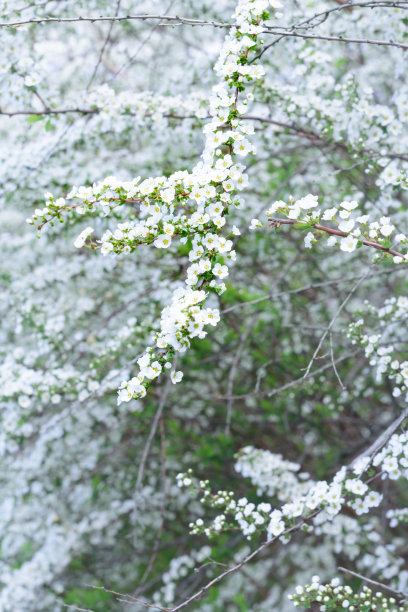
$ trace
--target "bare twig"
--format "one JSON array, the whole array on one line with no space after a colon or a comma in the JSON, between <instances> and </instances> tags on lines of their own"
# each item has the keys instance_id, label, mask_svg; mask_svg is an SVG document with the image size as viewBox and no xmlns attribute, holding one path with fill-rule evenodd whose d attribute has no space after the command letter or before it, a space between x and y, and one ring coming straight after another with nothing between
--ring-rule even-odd
<instances>
[{"instance_id":1,"label":"bare twig","mask_svg":"<svg viewBox=\"0 0 408 612\"><path fill-rule=\"evenodd\" d=\"M307 367L305 372L304 377L307 377L314 362L321 348L326 337L331 330L339 315L342 311L354 293L360 285L369 275L372 271L372 266L367 271L358 281L353 287L341 304L334 315L325 331L322 335L319 342ZM334 365L334 361L332 360L332 361Z\"/></svg>"},{"instance_id":2,"label":"bare twig","mask_svg":"<svg viewBox=\"0 0 408 612\"><path fill-rule=\"evenodd\" d=\"M157 430L163 410L165 406L170 389L171 383L170 377L168 377L161 395L159 405L153 420L152 426L142 454L135 486L136 494L140 492L143 479L145 466L150 450L152 442ZM177 367L177 358L174 361L174 367Z\"/></svg>"},{"instance_id":3,"label":"bare twig","mask_svg":"<svg viewBox=\"0 0 408 612\"><path fill-rule=\"evenodd\" d=\"M161 452L161 467L162 489L162 499L160 511L160 521L150 559L136 591L136 595L140 594L141 589L145 583L153 567L157 555L165 521L165 512L167 497L167 486L166 463L166 455L165 432L163 418L160 418L159 426L160 424Z\"/></svg>"},{"instance_id":4,"label":"bare twig","mask_svg":"<svg viewBox=\"0 0 408 612\"><path fill-rule=\"evenodd\" d=\"M233 392L233 386L238 366L245 343L255 324L257 319L256 315L254 313L241 336L238 348L235 354L233 362L230 369L228 378L227 395L229 396L227 404L227 411L225 431L226 436L230 434L231 419L232 415L234 401Z\"/></svg>"},{"instance_id":5,"label":"bare twig","mask_svg":"<svg viewBox=\"0 0 408 612\"><path fill-rule=\"evenodd\" d=\"M252 392L240 395L234 395L232 399L244 399L250 397L271 397L305 382L306 376L301 377L293 380L278 388L271 391L259 392ZM331 362L325 364L319 368L308 374L307 380L333 367ZM337 364L356 355L358 351L353 351L339 358L334 362ZM214 396L218 399L228 399L228 396L224 395L217 395Z\"/></svg>"},{"instance_id":6,"label":"bare twig","mask_svg":"<svg viewBox=\"0 0 408 612\"><path fill-rule=\"evenodd\" d=\"M308 284L299 288L285 291L275 292L272 291L265 295L250 301L242 302L229 307L220 312L222 315L238 309L244 308L248 306L255 305L269 299L282 297L288 295L294 295L314 289L318 288L327 287L360 279L362 275L354 275L354 276ZM377 276L382 275L386 275L403 270L405 269L401 267L395 267L391 270L384 270L377 272Z\"/></svg>"},{"instance_id":7,"label":"bare twig","mask_svg":"<svg viewBox=\"0 0 408 612\"><path fill-rule=\"evenodd\" d=\"M313 34L305 34L291 31L279 30L271 27L264 30L264 33L268 33L274 35L281 37L279 38L294 37L304 39L309 39L329 41L336 42L374 45L379 46L385 46L396 47L404 50L408 50L408 45L397 42L372 39L363 39L349 38L338 36L328 36Z\"/></svg>"},{"instance_id":8,"label":"bare twig","mask_svg":"<svg viewBox=\"0 0 408 612\"><path fill-rule=\"evenodd\" d=\"M116 70L115 74L111 77L110 82L117 78L120 73L126 68L131 65L133 61L139 54L143 48L145 44L149 41L152 35L161 24L162 26L162 21L158 21L149 31L136 50L129 59ZM175 0L172 0L164 13L163 17L166 17L169 10L171 10Z\"/></svg>"},{"instance_id":9,"label":"bare twig","mask_svg":"<svg viewBox=\"0 0 408 612\"><path fill-rule=\"evenodd\" d=\"M87 585L90 587L96 589L122 597L127 597L127 600L123 599L119 599L119 601L129 604L136 603L140 604L145 607L150 609L159 610L163 612L171 612L170 608L166 608L156 604L151 604L144 601L133 596L117 592L106 588L102 586L92 585Z\"/></svg>"},{"instance_id":10,"label":"bare twig","mask_svg":"<svg viewBox=\"0 0 408 612\"><path fill-rule=\"evenodd\" d=\"M345 387L338 373L334 357L333 345L332 340L332 334L331 331L329 335L330 347L330 352L333 369L337 378L341 388L342 388L344 391Z\"/></svg>"},{"instance_id":11,"label":"bare twig","mask_svg":"<svg viewBox=\"0 0 408 612\"><path fill-rule=\"evenodd\" d=\"M86 90L88 91L96 75L98 69L101 63L104 51L109 42L113 26L115 22L112 20L110 23L108 31L103 44L100 51L97 63L94 69L90 79L87 85ZM119 12L121 0L117 0L116 8L114 17L116 18Z\"/></svg>"},{"instance_id":12,"label":"bare twig","mask_svg":"<svg viewBox=\"0 0 408 612\"><path fill-rule=\"evenodd\" d=\"M287 129L301 136L313 141L317 141L329 145L333 145L347 152L350 152L350 145L344 142L329 139L327 136L320 134L308 128L305 128L295 123L287 123L270 118L254 116L255 115L245 115L240 118L243 120L252 120L273 125ZM364 153L371 156L386 157L393 159L403 159L404 161L408 161L408 155L399 154L390 152L384 153L371 148L359 148L358 153Z\"/></svg>"}]
</instances>

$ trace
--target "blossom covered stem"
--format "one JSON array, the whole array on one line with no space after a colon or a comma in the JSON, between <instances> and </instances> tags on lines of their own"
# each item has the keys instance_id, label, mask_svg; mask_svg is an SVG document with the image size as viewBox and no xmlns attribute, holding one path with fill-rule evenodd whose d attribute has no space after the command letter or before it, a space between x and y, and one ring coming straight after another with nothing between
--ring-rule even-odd
<instances>
[{"instance_id":1,"label":"blossom covered stem","mask_svg":"<svg viewBox=\"0 0 408 612\"><path fill-rule=\"evenodd\" d=\"M387 247L385 247L375 242L366 240L367 239L361 239L362 244L388 253L394 256L400 257L405 260L405 255L394 249ZM342 231L331 228L318 224L311 224L307 227L314 227L317 231L321 231L331 235L343 237L347 237L349 234ZM301 223L298 219L283 219L272 217L269 218L270 226L273 228L277 228L281 225L295 225Z\"/></svg>"}]
</instances>

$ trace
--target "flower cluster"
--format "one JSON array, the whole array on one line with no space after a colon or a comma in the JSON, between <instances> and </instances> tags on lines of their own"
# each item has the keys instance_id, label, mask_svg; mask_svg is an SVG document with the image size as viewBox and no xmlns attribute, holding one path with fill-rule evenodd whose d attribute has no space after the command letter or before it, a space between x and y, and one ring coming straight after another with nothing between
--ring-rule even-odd
<instances>
[{"instance_id":1,"label":"flower cluster","mask_svg":"<svg viewBox=\"0 0 408 612\"><path fill-rule=\"evenodd\" d=\"M400 434L394 434L387 445L373 458L373 466L380 466L385 476L393 480L395 480L401 477L408 478L408 432Z\"/></svg>"},{"instance_id":2,"label":"flower cluster","mask_svg":"<svg viewBox=\"0 0 408 612\"><path fill-rule=\"evenodd\" d=\"M236 500L233 492L223 491L212 493L208 479L200 481L193 478L191 469L187 474L179 474L177 478L179 487L187 487L202 495L201 501L209 507L222 510L222 514L217 515L210 527L206 527L202 518L190 525L193 533L203 533L210 536L218 532L232 529L237 525L248 539L257 531L266 531L269 538L277 537L298 523L298 527L310 531L326 522L332 522L345 505L352 508L357 515L367 514L371 509L379 506L383 496L370 488L360 477L370 464L369 457L359 460L349 475L345 467L341 468L330 483L323 481L314 482L309 480L301 485L294 479L292 469L300 467L288 461L286 466L280 456L272 456L269 461L269 472L263 466L260 492L266 491L273 496L277 495L280 501L288 501L279 509L273 509L269 501L256 504L245 498ZM238 457L238 471L250 477L254 483L258 485L254 463L268 451L258 451L247 446ZM389 477L395 477L389 457L395 455L396 443L392 437L389 445L373 459L374 466L380 465ZM270 490L266 481L269 473L271 485ZM283 483L279 486L278 477L282 475ZM401 442L400 455L406 449ZM405 457L399 457L400 461L405 462ZM288 484L288 470L290 475ZM289 483L290 493L287 489Z\"/></svg>"},{"instance_id":3,"label":"flower cluster","mask_svg":"<svg viewBox=\"0 0 408 612\"><path fill-rule=\"evenodd\" d=\"M118 403L130 401L134 397L143 398L146 394L146 390L154 379L158 378L163 371L172 367L171 358L175 352L183 352L190 346L190 338L198 337L203 338L206 334L203 328L208 324L215 326L220 319L218 309L204 308L199 306L206 296L205 292L181 287L173 295L171 304L163 309L161 317L161 328L154 337L156 349L148 347L143 355L137 360L140 370L138 375L129 380L121 383L118 396ZM171 379L174 384L181 381L184 373L172 371Z\"/></svg>"},{"instance_id":4,"label":"flower cluster","mask_svg":"<svg viewBox=\"0 0 408 612\"><path fill-rule=\"evenodd\" d=\"M377 322L381 329L379 333L365 333L365 327L367 323L363 317L349 325L348 336L354 344L359 344L364 347L365 355L369 360L370 365L376 368L376 381L380 382L384 375L394 382L393 395L397 399L405 393L405 398L408 399L408 361L399 359L397 347L401 332L401 325L406 319L408 315L408 298L403 296L388 298L382 307L378 308L366 302L364 311ZM389 345L388 340L393 335L393 343Z\"/></svg>"},{"instance_id":5,"label":"flower cluster","mask_svg":"<svg viewBox=\"0 0 408 612\"><path fill-rule=\"evenodd\" d=\"M269 497L276 497L279 501L284 502L301 497L308 491L313 483L308 473L304 472L300 472L301 467L300 464L283 459L282 454L276 454L266 450L257 449L251 446L247 446L240 450L237 456L237 460L235 464L235 470L245 478L249 478L256 487L258 495L266 493Z\"/></svg>"},{"instance_id":6,"label":"flower cluster","mask_svg":"<svg viewBox=\"0 0 408 612\"><path fill-rule=\"evenodd\" d=\"M207 537L211 537L223 531L236 528L237 523L244 536L245 535L249 540L257 530L264 529L269 521L272 509L271 504L263 502L255 504L244 497L236 500L233 491L220 490L215 493L211 492L210 484L208 480L198 480L193 477L191 469L186 474L181 473L177 475L177 483L179 487L186 487L202 495L201 502L211 508L222 509L223 513L217 515L210 526L206 527L201 517L189 525L192 534L197 534L204 533ZM281 529L279 533L284 531L284 525L282 522L278 525Z\"/></svg>"},{"instance_id":7,"label":"flower cluster","mask_svg":"<svg viewBox=\"0 0 408 612\"><path fill-rule=\"evenodd\" d=\"M397 527L398 523L408 523L408 508L402 508L400 509L391 509L387 511L386 516L389 520L389 524L391 528Z\"/></svg>"},{"instance_id":8,"label":"flower cluster","mask_svg":"<svg viewBox=\"0 0 408 612\"><path fill-rule=\"evenodd\" d=\"M405 603L400 605L394 597L387 597L380 592L374 592L365 585L359 593L355 593L351 587L347 586L341 586L338 578L334 578L330 584L320 584L320 576L313 576L311 584L296 587L296 593L288 596L295 607L309 608L312 603L319 604L319 611L326 612L334 610L344 609L356 612L371 612L374 610L377 612L403 612L408 610L408 606Z\"/></svg>"}]
</instances>

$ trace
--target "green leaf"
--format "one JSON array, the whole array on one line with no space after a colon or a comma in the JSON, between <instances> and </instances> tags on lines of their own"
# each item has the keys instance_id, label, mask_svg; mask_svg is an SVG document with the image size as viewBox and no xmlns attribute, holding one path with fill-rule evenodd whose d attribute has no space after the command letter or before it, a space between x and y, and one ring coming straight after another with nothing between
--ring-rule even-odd
<instances>
[{"instance_id":1,"label":"green leaf","mask_svg":"<svg viewBox=\"0 0 408 612\"><path fill-rule=\"evenodd\" d=\"M47 132L52 130L53 128L52 123L51 125L51 121L52 120L48 119L45 125L45 129Z\"/></svg>"},{"instance_id":2,"label":"green leaf","mask_svg":"<svg viewBox=\"0 0 408 612\"><path fill-rule=\"evenodd\" d=\"M44 119L44 116L42 115L31 114L33 115L29 115L26 119L26 121L30 123L34 123L40 121Z\"/></svg>"}]
</instances>

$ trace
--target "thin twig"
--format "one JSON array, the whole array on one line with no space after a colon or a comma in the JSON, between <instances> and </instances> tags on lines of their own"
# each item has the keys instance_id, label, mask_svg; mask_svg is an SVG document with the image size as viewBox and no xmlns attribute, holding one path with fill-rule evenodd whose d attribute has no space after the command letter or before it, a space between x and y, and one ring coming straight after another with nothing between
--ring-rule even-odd
<instances>
[{"instance_id":1,"label":"thin twig","mask_svg":"<svg viewBox=\"0 0 408 612\"><path fill-rule=\"evenodd\" d=\"M334 355L332 339L332 335L331 331L329 335L330 347L330 352L333 369L337 378L341 388L345 391L345 387L341 379L337 370L336 364L334 359Z\"/></svg>"},{"instance_id":2,"label":"thin twig","mask_svg":"<svg viewBox=\"0 0 408 612\"><path fill-rule=\"evenodd\" d=\"M118 76L123 70L131 65L136 56L138 56L141 51L146 43L150 40L152 35L161 24L163 23L159 20L149 31L136 50L128 60L117 69L114 75L110 78L109 82L111 82L118 77ZM167 16L167 14L171 9L173 5L175 0L172 0L164 13L163 17Z\"/></svg>"},{"instance_id":3,"label":"thin twig","mask_svg":"<svg viewBox=\"0 0 408 612\"><path fill-rule=\"evenodd\" d=\"M329 14L345 10L349 10L355 7L362 8L394 8L398 7L404 9L408 9L408 0L404 0L396 1L392 0L388 1L384 0L369 0L365 2L346 2L345 4L319 12L299 23L292 25L291 29L303 28L314 21L316 19L322 19L319 23L310 27L316 27L316 25L320 25L329 15Z\"/></svg>"},{"instance_id":4,"label":"thin twig","mask_svg":"<svg viewBox=\"0 0 408 612\"><path fill-rule=\"evenodd\" d=\"M162 393L160 399L159 405L155 415L153 421L149 435L144 448L139 466L135 487L136 493L139 493L142 484L145 466L150 450L153 439L156 433L167 398L170 390L171 381L170 376L166 382ZM177 361L175 358L174 367L176 367Z\"/></svg>"},{"instance_id":5,"label":"thin twig","mask_svg":"<svg viewBox=\"0 0 408 612\"><path fill-rule=\"evenodd\" d=\"M150 604L133 596L117 592L106 588L102 586L92 585L86 585L95 589L102 590L102 591L116 595L120 597L127 597L129 600L120 599L119 601L129 604L131 604L135 602L145 607L150 609L159 610L163 612L171 612L170 608L166 608L156 604Z\"/></svg>"},{"instance_id":6,"label":"thin twig","mask_svg":"<svg viewBox=\"0 0 408 612\"><path fill-rule=\"evenodd\" d=\"M369 275L372 271L372 266L367 271L359 280L353 287L341 304L334 315L325 331L322 335L319 342L307 367L303 378L307 377L314 362L321 348L326 337L331 330L339 315L342 311L354 293L360 285Z\"/></svg>"},{"instance_id":7,"label":"thin twig","mask_svg":"<svg viewBox=\"0 0 408 612\"><path fill-rule=\"evenodd\" d=\"M165 521L165 513L167 498L167 492L166 457L166 453L165 434L163 418L160 418L159 424L160 428L161 448L161 463L162 493L162 498L160 512L160 521L152 551L149 561L135 593L135 596L139 594L141 590L152 570L157 555Z\"/></svg>"},{"instance_id":8,"label":"thin twig","mask_svg":"<svg viewBox=\"0 0 408 612\"><path fill-rule=\"evenodd\" d=\"M349 277L337 279L329 281L324 281L305 285L299 288L285 291L275 292L271 292L253 300L248 301L236 304L221 311L221 314L226 314L232 311L243 308L248 306L255 305L269 299L282 297L288 295L294 295L318 288L326 287L342 283L350 282L357 279L361 278L361 275L357 275ZM402 268L395 268L396 270L400 270Z\"/></svg>"},{"instance_id":9,"label":"thin twig","mask_svg":"<svg viewBox=\"0 0 408 612\"><path fill-rule=\"evenodd\" d=\"M231 366L228 378L227 395L229 396L227 404L226 417L225 434L230 435L231 419L233 410L234 398L232 394L233 392L233 386L238 366L244 346L257 320L256 314L253 314L242 335L241 336L238 348L235 354L233 362Z\"/></svg>"},{"instance_id":10,"label":"thin twig","mask_svg":"<svg viewBox=\"0 0 408 612\"><path fill-rule=\"evenodd\" d=\"M100 51L97 63L94 69L90 79L87 85L86 90L88 91L96 75L98 69L101 63L104 51L109 42L114 23L113 19L110 23L108 31L103 44ZM121 0L117 0L117 3L114 17L117 18L120 7Z\"/></svg>"},{"instance_id":11,"label":"thin twig","mask_svg":"<svg viewBox=\"0 0 408 612\"><path fill-rule=\"evenodd\" d=\"M278 35L280 38L293 37L304 39L324 40L325 41L359 44L364 44L380 46L385 46L396 47L404 50L408 50L408 45L396 42L372 39L361 39L349 38L338 36L328 36L313 34L303 34L291 31L277 30L273 28L266 28L263 33L266 34Z\"/></svg>"},{"instance_id":12,"label":"thin twig","mask_svg":"<svg viewBox=\"0 0 408 612\"><path fill-rule=\"evenodd\" d=\"M397 599L402 600L408 598L408 593L402 592L403 591L398 591L384 584L366 577L358 573L340 566L337 569L342 572L346 573L361 579L362 580L379 588L387 591L394 595Z\"/></svg>"},{"instance_id":13,"label":"thin twig","mask_svg":"<svg viewBox=\"0 0 408 612\"><path fill-rule=\"evenodd\" d=\"M301 377L293 380L278 388L271 391L259 392L252 392L240 395L234 395L233 399L245 399L251 397L271 397L305 382L306 376ZM330 362L311 372L308 374L307 379L312 378L333 367L331 362ZM358 351L353 351L337 359L336 364L340 363L356 355ZM228 399L228 396L218 394L214 396L218 399Z\"/></svg>"}]
</instances>

